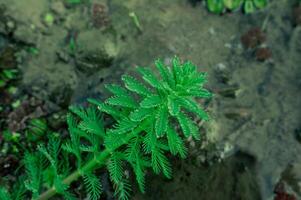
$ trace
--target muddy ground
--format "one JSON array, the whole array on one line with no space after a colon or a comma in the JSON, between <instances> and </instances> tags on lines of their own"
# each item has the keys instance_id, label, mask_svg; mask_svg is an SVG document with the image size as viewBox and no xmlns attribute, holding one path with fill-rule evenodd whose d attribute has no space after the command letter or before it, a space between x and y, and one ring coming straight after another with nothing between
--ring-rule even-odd
<instances>
[{"instance_id":1,"label":"muddy ground","mask_svg":"<svg viewBox=\"0 0 301 200\"><path fill-rule=\"evenodd\" d=\"M191 156L187 160L181 161L174 160L174 179L166 180L161 177L149 175L147 194L135 193L133 199L169 199L180 200L184 199L229 200L274 199L276 184L283 181L287 192L297 196L301 196L301 145L298 140L301 126L301 67L301 28L294 25L292 10L296 2L292 0L271 0L264 10L248 15L238 12L226 13L221 16L208 13L201 2L192 3L186 0L129 0L125 1L113 0L89 0L75 5L66 3L61 0L0 0L1 9L0 18L0 30L2 40L15 45L30 47L32 51L20 50L16 56L18 60L18 67L22 72L22 79L19 85L22 90L46 100L54 96L58 98L57 93L64 94L70 104L83 104L87 97L105 98L107 94L104 88L104 83L119 82L121 74L132 71L136 65L153 67L153 61L159 57L168 63L175 54L184 60L188 59L199 66L199 70L208 72L209 76L207 87L216 94L208 106L212 120L204 125L209 143L214 143L219 154L216 159L208 164L203 157L203 144L190 143ZM260 27L264 33L266 38L262 45L271 51L272 57L263 59L251 49L246 49L241 43L241 36L253 27ZM133 15L137 17L139 24L135 23Z\"/></svg>"}]
</instances>

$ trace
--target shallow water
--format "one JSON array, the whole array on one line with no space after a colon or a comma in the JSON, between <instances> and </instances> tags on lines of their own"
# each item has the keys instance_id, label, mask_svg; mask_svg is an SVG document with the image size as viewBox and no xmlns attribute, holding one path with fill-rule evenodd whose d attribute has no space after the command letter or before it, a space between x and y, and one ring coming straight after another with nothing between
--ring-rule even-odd
<instances>
[{"instance_id":1,"label":"shallow water","mask_svg":"<svg viewBox=\"0 0 301 200\"><path fill-rule=\"evenodd\" d=\"M209 78L207 87L214 92L215 96L208 106L212 120L205 125L207 138L219 146L229 146L222 161L205 167L196 163L198 156L202 154L201 148L197 145L191 147L192 155L190 161L175 161L174 178L171 182L150 174L149 189L145 195L137 193L133 199L273 199L275 186L285 170L292 166L290 178L293 177L294 181L284 180L296 195L300 195L300 183L301 145L296 138L296 130L301 129L301 67L301 27L293 27L292 8L295 2L286 0L271 0L267 8L250 15L245 15L239 12L227 13L221 16L208 13L202 3L198 3L194 6L187 0L147 0L143 1L133 0L122 1L114 0L93 0L68 8L59 1L41 0L0 0L0 4L5 6L5 19L14 23L14 34L9 36L19 43L35 46L39 50L39 54L23 60L19 66L23 71L22 87L35 88L47 98L47 94L65 87L72 89L71 103L83 103L87 97L96 97L103 98L108 95L103 88L105 83L118 82L121 74L127 72L131 74L135 66L153 66L153 60L160 58L167 62L176 54L183 60L188 59L199 66L199 70L208 72ZM263 45L271 49L272 57L264 62L257 61L253 51L245 49L240 42L241 36L253 27L261 27L266 35L266 40ZM54 24L47 24L43 17L50 12L55 18ZM93 14L94 5L104 5L105 11ZM141 26L136 25L129 13L135 12ZM70 37L76 41L76 50L70 48ZM1 26L0 31L4 36L8 36L7 27ZM226 77L227 81L221 81L221 76Z\"/></svg>"}]
</instances>

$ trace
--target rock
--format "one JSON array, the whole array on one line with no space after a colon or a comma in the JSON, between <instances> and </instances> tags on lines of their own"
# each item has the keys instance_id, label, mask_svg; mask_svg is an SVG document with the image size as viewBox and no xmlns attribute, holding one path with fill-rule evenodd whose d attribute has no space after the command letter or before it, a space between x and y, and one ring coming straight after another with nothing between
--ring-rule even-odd
<instances>
[{"instance_id":1,"label":"rock","mask_svg":"<svg viewBox=\"0 0 301 200\"><path fill-rule=\"evenodd\" d=\"M228 85L222 86L216 91L214 91L224 97L232 98L236 98L240 90L240 88L238 84L231 84L233 85ZM227 78L226 80L228 80Z\"/></svg>"},{"instance_id":2,"label":"rock","mask_svg":"<svg viewBox=\"0 0 301 200\"><path fill-rule=\"evenodd\" d=\"M264 32L259 28L258 27L254 27L252 28L244 34L243 34L241 38L241 42L245 48L247 48L252 49L257 47L262 44L266 41L266 36Z\"/></svg>"},{"instance_id":3,"label":"rock","mask_svg":"<svg viewBox=\"0 0 301 200\"><path fill-rule=\"evenodd\" d=\"M109 67L112 63L113 59L107 55L102 51L97 51L99 52L95 52L91 53L87 52L83 54L76 58L76 67L81 71L87 74L91 74L99 70L99 69Z\"/></svg>"},{"instance_id":4,"label":"rock","mask_svg":"<svg viewBox=\"0 0 301 200\"><path fill-rule=\"evenodd\" d=\"M11 33L14 32L17 26L16 23L12 18L8 17L5 25L6 27L6 31L7 33Z\"/></svg>"},{"instance_id":5,"label":"rock","mask_svg":"<svg viewBox=\"0 0 301 200\"><path fill-rule=\"evenodd\" d=\"M38 33L36 33L35 29L29 27L25 25L21 25L23 26L18 26L14 33L14 38L17 42L18 41L25 43L25 44L35 46L35 43L39 40L40 34Z\"/></svg>"},{"instance_id":6,"label":"rock","mask_svg":"<svg viewBox=\"0 0 301 200\"><path fill-rule=\"evenodd\" d=\"M107 27L110 23L110 21L108 13L108 8L104 4L94 3L92 6L92 22L94 27L97 28L102 28Z\"/></svg>"},{"instance_id":7,"label":"rock","mask_svg":"<svg viewBox=\"0 0 301 200\"><path fill-rule=\"evenodd\" d=\"M271 58L272 57L272 53L270 49L266 47L262 48L258 48L255 53L255 56L257 60L262 62L267 60Z\"/></svg>"},{"instance_id":8,"label":"rock","mask_svg":"<svg viewBox=\"0 0 301 200\"><path fill-rule=\"evenodd\" d=\"M250 115L250 110L245 108L232 108L227 111L227 108L225 112L225 117L229 119L236 120L243 119L247 119Z\"/></svg>"},{"instance_id":9,"label":"rock","mask_svg":"<svg viewBox=\"0 0 301 200\"><path fill-rule=\"evenodd\" d=\"M60 50L56 52L56 54L59 60L65 63L69 63L70 59L70 58L69 54L65 51L64 50Z\"/></svg>"},{"instance_id":10,"label":"rock","mask_svg":"<svg viewBox=\"0 0 301 200\"><path fill-rule=\"evenodd\" d=\"M220 63L216 65L215 71L215 75L219 82L223 83L224 84L228 84L230 79L230 72L226 66L225 64L221 63Z\"/></svg>"},{"instance_id":11,"label":"rock","mask_svg":"<svg viewBox=\"0 0 301 200\"><path fill-rule=\"evenodd\" d=\"M64 15L66 13L66 9L62 1L53 1L50 6L51 10L56 14L60 16Z\"/></svg>"}]
</instances>

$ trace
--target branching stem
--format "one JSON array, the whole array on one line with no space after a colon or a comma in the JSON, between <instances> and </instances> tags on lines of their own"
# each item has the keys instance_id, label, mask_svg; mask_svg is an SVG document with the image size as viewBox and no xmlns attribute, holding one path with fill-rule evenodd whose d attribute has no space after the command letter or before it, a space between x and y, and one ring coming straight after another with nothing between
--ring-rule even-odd
<instances>
[{"instance_id":1,"label":"branching stem","mask_svg":"<svg viewBox=\"0 0 301 200\"><path fill-rule=\"evenodd\" d=\"M82 173L89 172L98 167L99 167L104 164L111 153L115 151L120 147L123 145L128 143L131 139L135 137L148 125L150 121L148 120L144 120L141 124L125 137L120 145L113 148L114 149L109 149L107 148L99 154L99 155L92 159L79 170L77 170L72 173L63 180L63 184L69 185L83 175ZM52 197L57 193L55 187L52 187L40 195L37 199L38 200L47 200Z\"/></svg>"}]
</instances>

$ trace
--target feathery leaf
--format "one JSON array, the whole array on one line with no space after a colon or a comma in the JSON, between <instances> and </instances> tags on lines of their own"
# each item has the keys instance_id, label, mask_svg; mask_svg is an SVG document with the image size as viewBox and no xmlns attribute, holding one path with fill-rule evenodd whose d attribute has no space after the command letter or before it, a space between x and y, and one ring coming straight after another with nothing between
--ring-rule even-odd
<instances>
[{"instance_id":1,"label":"feathery leaf","mask_svg":"<svg viewBox=\"0 0 301 200\"><path fill-rule=\"evenodd\" d=\"M106 103L111 105L124 107L131 108L136 108L138 104L136 102L133 97L127 96L115 96L108 98L106 101Z\"/></svg>"},{"instance_id":2,"label":"feathery leaf","mask_svg":"<svg viewBox=\"0 0 301 200\"><path fill-rule=\"evenodd\" d=\"M0 199L3 200L12 200L11 196L10 195L6 189L2 187L0 187Z\"/></svg>"},{"instance_id":3,"label":"feathery leaf","mask_svg":"<svg viewBox=\"0 0 301 200\"><path fill-rule=\"evenodd\" d=\"M100 180L94 174L90 173L83 175L83 177L84 183L90 200L98 200L100 198L102 191L102 186Z\"/></svg>"},{"instance_id":4,"label":"feathery leaf","mask_svg":"<svg viewBox=\"0 0 301 200\"><path fill-rule=\"evenodd\" d=\"M128 75L124 75L123 77L122 75L122 80L123 80L127 89L129 89L129 90L145 96L147 96L150 92L150 90L146 87L133 77L132 77Z\"/></svg>"},{"instance_id":5,"label":"feathery leaf","mask_svg":"<svg viewBox=\"0 0 301 200\"><path fill-rule=\"evenodd\" d=\"M179 99L179 101L180 105L189 111L194 113L200 117L202 119L206 121L210 120L209 119L209 117L207 113L201 108L199 106L196 102L190 99L184 98L183 98Z\"/></svg>"},{"instance_id":6,"label":"feathery leaf","mask_svg":"<svg viewBox=\"0 0 301 200\"><path fill-rule=\"evenodd\" d=\"M172 116L176 116L180 111L180 104L178 102L176 98L172 98L170 95L168 98L168 104L167 102L169 112Z\"/></svg>"},{"instance_id":7,"label":"feathery leaf","mask_svg":"<svg viewBox=\"0 0 301 200\"><path fill-rule=\"evenodd\" d=\"M140 102L140 106L144 108L150 108L155 107L161 104L162 102L162 98L161 100L160 96L156 95L152 95L148 96L143 100Z\"/></svg>"},{"instance_id":8,"label":"feathery leaf","mask_svg":"<svg viewBox=\"0 0 301 200\"><path fill-rule=\"evenodd\" d=\"M109 85L105 85L106 89L107 89L115 95L118 96L128 96L129 94L127 90L119 85L115 84L107 84Z\"/></svg>"},{"instance_id":9,"label":"feathery leaf","mask_svg":"<svg viewBox=\"0 0 301 200\"><path fill-rule=\"evenodd\" d=\"M107 168L108 168L109 174L110 172L110 177L113 183L117 183L120 182L123 176L123 169L122 165L121 154L118 152L114 152L110 157Z\"/></svg>"},{"instance_id":10,"label":"feathery leaf","mask_svg":"<svg viewBox=\"0 0 301 200\"><path fill-rule=\"evenodd\" d=\"M138 71L142 74L142 78L153 87L159 89L163 88L162 87L160 82L157 78L152 72L150 69L142 68L138 68Z\"/></svg>"},{"instance_id":11,"label":"feathery leaf","mask_svg":"<svg viewBox=\"0 0 301 200\"><path fill-rule=\"evenodd\" d=\"M149 108L139 108L135 110L130 113L130 116L129 116L132 121L139 122L143 120L147 117L151 115L153 115L151 114L155 111L153 109Z\"/></svg>"},{"instance_id":12,"label":"feathery leaf","mask_svg":"<svg viewBox=\"0 0 301 200\"><path fill-rule=\"evenodd\" d=\"M156 118L155 125L155 132L158 137L160 137L164 135L166 131L168 122L168 114L167 110L165 106L161 107L158 111Z\"/></svg>"},{"instance_id":13,"label":"feathery leaf","mask_svg":"<svg viewBox=\"0 0 301 200\"><path fill-rule=\"evenodd\" d=\"M181 158L185 158L187 154L187 150L184 145L183 142L183 141L179 135L170 127L168 127L167 132L168 145L170 149L170 152L174 155L179 154Z\"/></svg>"},{"instance_id":14,"label":"feathery leaf","mask_svg":"<svg viewBox=\"0 0 301 200\"><path fill-rule=\"evenodd\" d=\"M192 121L192 120L183 113L180 112L177 116L177 118L184 134L186 138L187 137L192 136L196 138L197 139L199 139L198 128Z\"/></svg>"}]
</instances>

